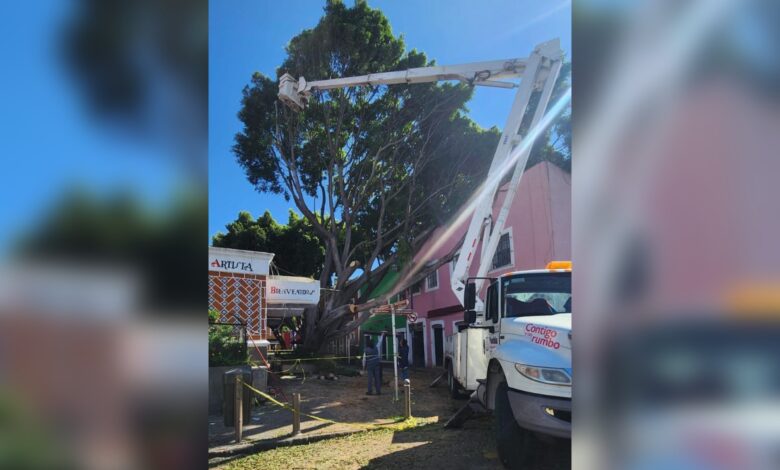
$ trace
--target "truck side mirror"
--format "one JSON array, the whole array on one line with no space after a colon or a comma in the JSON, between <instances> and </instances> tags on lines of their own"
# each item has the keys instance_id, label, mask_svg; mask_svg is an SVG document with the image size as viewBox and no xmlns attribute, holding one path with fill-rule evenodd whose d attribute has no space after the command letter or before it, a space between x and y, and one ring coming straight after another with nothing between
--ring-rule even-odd
<instances>
[{"instance_id":1,"label":"truck side mirror","mask_svg":"<svg viewBox=\"0 0 780 470\"><path fill-rule=\"evenodd\" d=\"M465 288L464 297L464 306L466 311L473 310L475 306L476 292L476 287L475 283L471 282L466 284Z\"/></svg>"},{"instance_id":2,"label":"truck side mirror","mask_svg":"<svg viewBox=\"0 0 780 470\"><path fill-rule=\"evenodd\" d=\"M465 310L464 315L464 322L468 325L473 324L476 320L476 311L472 310Z\"/></svg>"}]
</instances>

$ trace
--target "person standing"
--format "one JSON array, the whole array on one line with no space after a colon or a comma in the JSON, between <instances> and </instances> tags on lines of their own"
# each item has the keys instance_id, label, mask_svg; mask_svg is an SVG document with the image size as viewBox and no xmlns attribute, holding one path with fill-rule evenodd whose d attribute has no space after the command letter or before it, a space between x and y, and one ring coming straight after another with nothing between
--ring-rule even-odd
<instances>
[{"instance_id":1,"label":"person standing","mask_svg":"<svg viewBox=\"0 0 780 470\"><path fill-rule=\"evenodd\" d=\"M373 340L367 337L364 351L363 360L364 366L367 371L368 383L368 389L365 395L374 395L373 389L376 389L376 395L381 395L380 364L379 349L374 344Z\"/></svg>"},{"instance_id":2,"label":"person standing","mask_svg":"<svg viewBox=\"0 0 780 470\"><path fill-rule=\"evenodd\" d=\"M408 354L409 356L409 347L406 339L401 339L400 344L398 351L399 356L398 359L398 364L401 371L401 379L404 380L408 379L409 367Z\"/></svg>"}]
</instances>

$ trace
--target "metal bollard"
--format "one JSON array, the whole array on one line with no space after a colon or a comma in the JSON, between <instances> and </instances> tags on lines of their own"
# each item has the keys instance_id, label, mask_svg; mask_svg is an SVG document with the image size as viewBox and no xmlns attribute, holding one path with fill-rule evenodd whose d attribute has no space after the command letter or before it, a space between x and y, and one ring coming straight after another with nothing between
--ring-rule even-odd
<instances>
[{"instance_id":1,"label":"metal bollard","mask_svg":"<svg viewBox=\"0 0 780 470\"><path fill-rule=\"evenodd\" d=\"M292 394L293 402L293 428L292 435L295 436L300 433L300 395L301 394L297 393Z\"/></svg>"},{"instance_id":2,"label":"metal bollard","mask_svg":"<svg viewBox=\"0 0 780 470\"><path fill-rule=\"evenodd\" d=\"M234 425L235 439L237 443L240 443L242 439L243 411L243 379L240 373L235 376L234 413Z\"/></svg>"},{"instance_id":3,"label":"metal bollard","mask_svg":"<svg viewBox=\"0 0 780 470\"><path fill-rule=\"evenodd\" d=\"M404 418L407 419L411 418L411 387L409 379L404 379L404 396L405 400L404 409Z\"/></svg>"}]
</instances>

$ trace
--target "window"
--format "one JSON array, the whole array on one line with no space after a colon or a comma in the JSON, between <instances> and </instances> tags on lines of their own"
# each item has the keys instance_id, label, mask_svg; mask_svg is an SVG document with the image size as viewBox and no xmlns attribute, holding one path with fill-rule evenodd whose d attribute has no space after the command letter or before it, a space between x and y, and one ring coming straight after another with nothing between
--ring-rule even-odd
<instances>
[{"instance_id":1,"label":"window","mask_svg":"<svg viewBox=\"0 0 780 470\"><path fill-rule=\"evenodd\" d=\"M418 282L412 285L411 290L412 295L418 294L421 293L422 289L422 281L418 281Z\"/></svg>"},{"instance_id":2,"label":"window","mask_svg":"<svg viewBox=\"0 0 780 470\"><path fill-rule=\"evenodd\" d=\"M453 257L450 264L450 274L452 274L453 273L459 258L460 253L458 252L456 252Z\"/></svg>"},{"instance_id":3,"label":"window","mask_svg":"<svg viewBox=\"0 0 780 470\"><path fill-rule=\"evenodd\" d=\"M511 265L512 262L511 257L511 241L510 232L502 234L492 261L492 270Z\"/></svg>"},{"instance_id":4,"label":"window","mask_svg":"<svg viewBox=\"0 0 780 470\"><path fill-rule=\"evenodd\" d=\"M514 317L548 315L552 315L560 313L571 313L572 298L571 285L571 273L540 273L536 274L517 275L503 279L503 297L501 301L506 317Z\"/></svg>"},{"instance_id":5,"label":"window","mask_svg":"<svg viewBox=\"0 0 780 470\"><path fill-rule=\"evenodd\" d=\"M433 290L437 288L438 288L438 270L435 270L427 276L426 281L426 290Z\"/></svg>"},{"instance_id":6,"label":"window","mask_svg":"<svg viewBox=\"0 0 780 470\"><path fill-rule=\"evenodd\" d=\"M486 318L491 319L494 323L498 322L498 296L497 289L498 283L494 282L488 287L487 295Z\"/></svg>"}]
</instances>

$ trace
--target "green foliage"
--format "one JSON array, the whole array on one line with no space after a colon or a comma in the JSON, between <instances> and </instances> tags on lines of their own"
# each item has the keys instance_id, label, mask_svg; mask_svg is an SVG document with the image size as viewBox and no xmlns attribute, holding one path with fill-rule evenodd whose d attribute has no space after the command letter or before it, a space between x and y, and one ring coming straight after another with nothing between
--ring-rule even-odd
<instances>
[{"instance_id":1,"label":"green foliage","mask_svg":"<svg viewBox=\"0 0 780 470\"><path fill-rule=\"evenodd\" d=\"M262 216L255 220L249 212L243 211L239 213L236 220L226 225L227 233L218 232L212 239L213 246L218 247L241 249L274 253L274 263L283 273L311 277L318 277L321 271L325 252L324 245L315 233L307 219L301 217L291 210L289 216L287 225L282 225L275 221L267 210Z\"/></svg>"},{"instance_id":2,"label":"green foliage","mask_svg":"<svg viewBox=\"0 0 780 470\"><path fill-rule=\"evenodd\" d=\"M346 243L351 244L339 259L336 274L354 261L363 266L374 266L378 244L380 262L396 251L401 240L412 240L456 210L484 177L500 133L496 129L484 130L467 118L465 104L472 96L472 88L459 84L423 84L351 88L317 93L303 112L292 112L277 101L277 80L255 73L244 91L239 117L245 126L235 137L234 153L250 181L259 191L281 194L294 201L309 222L323 221L320 237L327 231L336 241L332 251L343 250ZM424 53L414 50L406 51L403 39L395 36L385 15L358 0L351 9L338 1L328 1L318 25L292 38L287 47L287 55L276 75L286 73L311 80L403 69L434 64Z\"/></svg>"},{"instance_id":3,"label":"green foliage","mask_svg":"<svg viewBox=\"0 0 780 470\"><path fill-rule=\"evenodd\" d=\"M214 309L209 309L208 312L209 323L216 323L219 321L219 317L220 315L218 311Z\"/></svg>"},{"instance_id":4,"label":"green foliage","mask_svg":"<svg viewBox=\"0 0 780 470\"><path fill-rule=\"evenodd\" d=\"M245 340L240 335L236 334L235 328L231 325L225 325L211 324L219 320L219 314L216 310L210 309L208 314L209 318L209 367L242 365L247 363L249 359Z\"/></svg>"}]
</instances>

